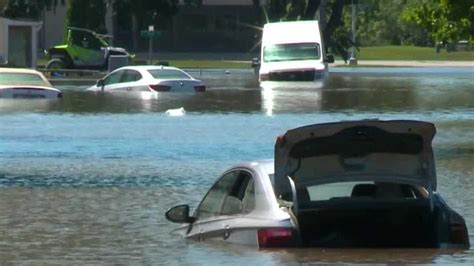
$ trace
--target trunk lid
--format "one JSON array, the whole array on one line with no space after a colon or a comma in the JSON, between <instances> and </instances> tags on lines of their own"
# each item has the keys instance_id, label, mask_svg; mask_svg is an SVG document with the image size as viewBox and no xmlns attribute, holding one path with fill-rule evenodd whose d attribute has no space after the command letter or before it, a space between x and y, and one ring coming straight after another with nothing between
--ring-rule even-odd
<instances>
[{"instance_id":1,"label":"trunk lid","mask_svg":"<svg viewBox=\"0 0 474 266\"><path fill-rule=\"evenodd\" d=\"M277 196L288 195L292 193L292 181L296 187L300 185L316 184L347 181L371 180L376 181L406 182L422 185L430 191L436 190L436 176L434 158L432 147L432 140L436 131L432 123L419 121L403 120L382 121L378 120L364 120L360 121L349 121L309 125L287 131L283 136L278 137L275 147L275 191Z\"/></svg>"},{"instance_id":2,"label":"trunk lid","mask_svg":"<svg viewBox=\"0 0 474 266\"><path fill-rule=\"evenodd\" d=\"M197 86L202 85L201 81L189 79L191 80L159 80L156 85L168 86L170 87L170 91L195 91L195 86Z\"/></svg>"}]
</instances>

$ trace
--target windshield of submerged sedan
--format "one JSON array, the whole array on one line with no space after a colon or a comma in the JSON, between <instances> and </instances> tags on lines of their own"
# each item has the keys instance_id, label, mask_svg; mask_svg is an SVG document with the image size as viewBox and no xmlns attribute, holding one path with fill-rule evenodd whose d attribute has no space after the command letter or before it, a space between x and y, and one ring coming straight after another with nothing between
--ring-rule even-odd
<instances>
[{"instance_id":1,"label":"windshield of submerged sedan","mask_svg":"<svg viewBox=\"0 0 474 266\"><path fill-rule=\"evenodd\" d=\"M0 84L5 85L22 85L39 86L43 86L50 87L50 84L49 84L45 81L38 75L29 73L0 73Z\"/></svg>"},{"instance_id":2,"label":"windshield of submerged sedan","mask_svg":"<svg viewBox=\"0 0 474 266\"><path fill-rule=\"evenodd\" d=\"M263 60L266 62L289 61L300 60L316 60L320 58L320 47L318 43L294 43L290 44L281 44L269 45L264 47Z\"/></svg>"},{"instance_id":3,"label":"windshield of submerged sedan","mask_svg":"<svg viewBox=\"0 0 474 266\"><path fill-rule=\"evenodd\" d=\"M156 79L191 79L191 77L185 73L179 70L171 69L154 69L152 70L148 70L149 73Z\"/></svg>"}]
</instances>

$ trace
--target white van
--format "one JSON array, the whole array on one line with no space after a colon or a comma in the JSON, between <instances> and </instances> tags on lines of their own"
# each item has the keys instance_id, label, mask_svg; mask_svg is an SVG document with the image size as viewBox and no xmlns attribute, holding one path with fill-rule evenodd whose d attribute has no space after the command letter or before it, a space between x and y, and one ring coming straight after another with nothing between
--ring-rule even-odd
<instances>
[{"instance_id":1,"label":"white van","mask_svg":"<svg viewBox=\"0 0 474 266\"><path fill-rule=\"evenodd\" d=\"M323 81L327 79L328 71L328 63L335 62L332 55L326 56L318 21L299 21L268 23L264 25L262 39L259 76L259 81Z\"/></svg>"}]
</instances>

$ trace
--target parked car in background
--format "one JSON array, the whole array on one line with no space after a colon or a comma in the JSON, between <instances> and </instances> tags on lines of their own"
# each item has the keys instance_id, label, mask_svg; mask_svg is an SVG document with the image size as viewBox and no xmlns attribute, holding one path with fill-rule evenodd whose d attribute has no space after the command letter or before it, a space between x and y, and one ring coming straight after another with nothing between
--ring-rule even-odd
<instances>
[{"instance_id":1,"label":"parked car in background","mask_svg":"<svg viewBox=\"0 0 474 266\"><path fill-rule=\"evenodd\" d=\"M109 66L109 60L111 56L121 56L130 60L133 56L124 48L110 46L107 39L111 39L111 36L96 33L96 32L87 29L72 27L68 27L66 31L66 35L63 43L55 46L45 51L46 56L50 59L46 65L46 69L107 69Z\"/></svg>"},{"instance_id":2,"label":"parked car in background","mask_svg":"<svg viewBox=\"0 0 474 266\"><path fill-rule=\"evenodd\" d=\"M35 70L28 69L8 68L0 68L0 98L62 98L62 93L60 90L53 88L50 82L45 78L43 74Z\"/></svg>"},{"instance_id":3,"label":"parked car in background","mask_svg":"<svg viewBox=\"0 0 474 266\"><path fill-rule=\"evenodd\" d=\"M97 84L87 89L91 91L118 92L118 91L141 92L164 92L168 91L179 92L203 92L207 89L203 82L194 78L184 71L175 67L163 66L145 66L129 66L120 68L115 70L103 78L97 81Z\"/></svg>"},{"instance_id":4,"label":"parked car in background","mask_svg":"<svg viewBox=\"0 0 474 266\"><path fill-rule=\"evenodd\" d=\"M276 247L350 247L433 248L470 248L469 237L464 218L447 205L437 190L437 184L433 152L431 144L435 133L434 125L427 122L400 120L392 121L365 120L311 125L290 130L276 140L274 160L249 162L240 164L225 171L204 197L191 216L189 212L189 205L178 205L168 210L166 216L169 221L185 224L172 232L184 237L204 241L219 241L257 246L261 248Z\"/></svg>"}]
</instances>

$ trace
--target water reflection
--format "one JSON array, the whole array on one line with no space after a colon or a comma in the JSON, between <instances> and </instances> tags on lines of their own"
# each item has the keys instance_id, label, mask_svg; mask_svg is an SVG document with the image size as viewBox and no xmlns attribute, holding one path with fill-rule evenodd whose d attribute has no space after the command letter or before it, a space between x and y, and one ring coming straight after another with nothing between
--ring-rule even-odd
<instances>
[{"instance_id":1,"label":"water reflection","mask_svg":"<svg viewBox=\"0 0 474 266\"><path fill-rule=\"evenodd\" d=\"M84 92L87 86L79 87L63 86L64 99L52 101L12 101L0 100L0 112L38 112L111 113L159 112L182 107L191 112L214 112L263 113L267 115L282 113L295 113L341 111L345 112L362 111L389 112L427 110L462 109L466 110L474 107L473 81L470 75L463 74L443 73L416 75L412 73L357 73L331 72L328 83L308 82L286 82L282 83L264 82L260 87L253 73L238 71L227 74L216 71L203 73L202 78L209 88L205 93L175 93L171 92L157 93L94 93Z\"/></svg>"},{"instance_id":2,"label":"water reflection","mask_svg":"<svg viewBox=\"0 0 474 266\"><path fill-rule=\"evenodd\" d=\"M0 113L29 112L45 112L49 111L53 109L61 103L62 99L6 99L0 98Z\"/></svg>"}]
</instances>

